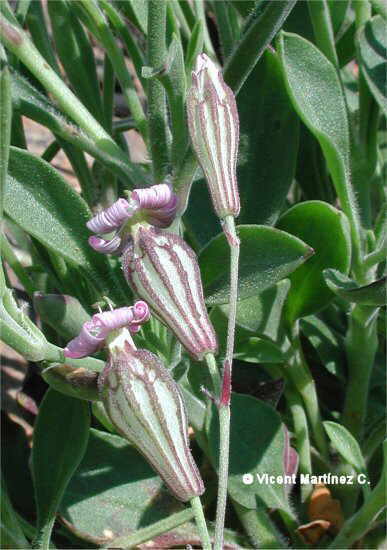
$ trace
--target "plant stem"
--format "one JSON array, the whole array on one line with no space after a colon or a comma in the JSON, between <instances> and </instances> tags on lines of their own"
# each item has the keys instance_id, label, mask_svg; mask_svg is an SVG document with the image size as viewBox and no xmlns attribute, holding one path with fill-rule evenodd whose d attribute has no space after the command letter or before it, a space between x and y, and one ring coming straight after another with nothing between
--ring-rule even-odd
<instances>
[{"instance_id":1,"label":"plant stem","mask_svg":"<svg viewBox=\"0 0 387 550\"><path fill-rule=\"evenodd\" d=\"M339 65L335 45L333 29L329 9L326 0L313 0L312 2L308 2L309 13L311 18L317 45L324 54L337 69Z\"/></svg>"},{"instance_id":2,"label":"plant stem","mask_svg":"<svg viewBox=\"0 0 387 550\"><path fill-rule=\"evenodd\" d=\"M293 347L293 354L290 360L290 365L286 372L293 385L295 386L302 397L317 447L324 459L328 461L329 457L327 441L325 432L323 428L314 381L311 375L303 354L299 337L299 326L297 320L294 326L292 335Z\"/></svg>"},{"instance_id":3,"label":"plant stem","mask_svg":"<svg viewBox=\"0 0 387 550\"><path fill-rule=\"evenodd\" d=\"M211 550L212 546L207 527L200 498L201 497L197 496L192 498L190 502L193 511L195 515L195 519L200 538L202 542L202 546L203 550Z\"/></svg>"},{"instance_id":4,"label":"plant stem","mask_svg":"<svg viewBox=\"0 0 387 550\"><path fill-rule=\"evenodd\" d=\"M81 0L82 5L92 20L95 27L98 33L97 38L99 38L106 50L121 86L123 95L141 134L146 140L147 134L147 121L140 101L136 91L130 74L126 66L125 60L123 55L117 44L104 15L97 4L92 0Z\"/></svg>"},{"instance_id":5,"label":"plant stem","mask_svg":"<svg viewBox=\"0 0 387 550\"><path fill-rule=\"evenodd\" d=\"M216 516L214 550L222 550L223 546L223 538L227 496L229 461L230 429L230 408L233 354L234 346L236 317L238 293L238 276L240 243L236 231L234 217L230 215L225 217L223 224L223 229L230 246L230 287L229 312L227 336L226 355L223 371L221 394L218 408L220 431L219 473L217 505Z\"/></svg>"},{"instance_id":6,"label":"plant stem","mask_svg":"<svg viewBox=\"0 0 387 550\"><path fill-rule=\"evenodd\" d=\"M348 381L342 420L343 424L349 429L356 439L360 442L362 438L368 400L369 388L370 379L378 344L377 331L377 317L375 308L357 305L355 305L351 313L348 331L346 337L345 345L348 363Z\"/></svg>"},{"instance_id":7,"label":"plant stem","mask_svg":"<svg viewBox=\"0 0 387 550\"><path fill-rule=\"evenodd\" d=\"M130 535L117 538L109 542L109 546L120 548L133 548L154 538L159 535L164 533L189 521L194 517L194 512L192 508L188 508L180 512L175 513L164 519L154 523L149 526L136 530L136 532Z\"/></svg>"},{"instance_id":8,"label":"plant stem","mask_svg":"<svg viewBox=\"0 0 387 550\"><path fill-rule=\"evenodd\" d=\"M67 115L74 120L95 143L102 153L106 153L128 166L128 171L134 170L126 157L114 141L78 99L63 82L62 80L47 63L24 32L20 29L14 26L0 13L0 37L2 41L10 51L16 55L22 62L41 83L54 97L60 106Z\"/></svg>"},{"instance_id":9,"label":"plant stem","mask_svg":"<svg viewBox=\"0 0 387 550\"><path fill-rule=\"evenodd\" d=\"M365 532L369 529L373 521L385 506L385 471L383 471L379 482L357 513L350 518L344 525L338 535L328 548L336 549L351 548L354 542L362 537Z\"/></svg>"},{"instance_id":10,"label":"plant stem","mask_svg":"<svg viewBox=\"0 0 387 550\"><path fill-rule=\"evenodd\" d=\"M163 85L157 79L153 78L149 80L148 91L148 116L153 172L155 183L161 182L165 176L167 171L169 160L168 148L169 136L167 121L166 94ZM166 0L149 0L148 5L148 65L155 69L163 65L166 59L166 45L165 41L166 31Z\"/></svg>"},{"instance_id":11,"label":"plant stem","mask_svg":"<svg viewBox=\"0 0 387 550\"><path fill-rule=\"evenodd\" d=\"M251 509L244 508L234 500L233 504L239 518L254 548L275 549L283 549L287 547L285 542L268 516L267 512L263 508Z\"/></svg>"},{"instance_id":12,"label":"plant stem","mask_svg":"<svg viewBox=\"0 0 387 550\"><path fill-rule=\"evenodd\" d=\"M296 390L291 387L288 387L285 392L285 396L292 415L294 431L296 437L297 449L299 457L299 472L305 474L312 474L311 451L308 426L305 411L300 398ZM309 497L312 487L304 484L301 487L301 496L302 502L305 502Z\"/></svg>"},{"instance_id":13,"label":"plant stem","mask_svg":"<svg viewBox=\"0 0 387 550\"><path fill-rule=\"evenodd\" d=\"M50 546L50 542L52 530L55 522L56 517L54 513L50 519L38 533L37 537L32 543L31 547L34 549L45 550L49 550Z\"/></svg>"},{"instance_id":14,"label":"plant stem","mask_svg":"<svg viewBox=\"0 0 387 550\"><path fill-rule=\"evenodd\" d=\"M0 97L2 105L0 116L0 223L2 222L3 214L3 198L5 194L9 154L9 149L11 134L12 110L11 83L11 79L8 67L5 66L1 68L0 77Z\"/></svg>"},{"instance_id":15,"label":"plant stem","mask_svg":"<svg viewBox=\"0 0 387 550\"><path fill-rule=\"evenodd\" d=\"M216 397L220 396L221 382L219 371L218 368L216 364L216 360L213 354L212 353L208 353L205 357L208 367L213 387L214 392Z\"/></svg>"},{"instance_id":16,"label":"plant stem","mask_svg":"<svg viewBox=\"0 0 387 550\"><path fill-rule=\"evenodd\" d=\"M1 243L1 250L4 259L8 264L13 271L28 294L32 296L36 289L33 283L28 274L24 268L20 263L13 249L8 241L7 237L3 234L0 235Z\"/></svg>"},{"instance_id":17,"label":"plant stem","mask_svg":"<svg viewBox=\"0 0 387 550\"><path fill-rule=\"evenodd\" d=\"M386 260L386 244L384 239L381 244L377 249L365 256L364 261L364 265L365 269L369 269L375 265Z\"/></svg>"}]
</instances>

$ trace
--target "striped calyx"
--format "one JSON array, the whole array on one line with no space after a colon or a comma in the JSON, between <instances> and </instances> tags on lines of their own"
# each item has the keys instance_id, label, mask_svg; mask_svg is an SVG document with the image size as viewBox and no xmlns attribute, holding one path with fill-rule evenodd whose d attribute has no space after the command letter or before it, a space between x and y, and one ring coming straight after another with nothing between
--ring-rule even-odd
<instances>
[{"instance_id":1,"label":"striped calyx","mask_svg":"<svg viewBox=\"0 0 387 550\"><path fill-rule=\"evenodd\" d=\"M217 353L217 339L212 325L209 319L204 300L199 268L195 253L184 241L181 237L156 228L139 226L134 236L133 242L128 245L122 256L123 271L127 280L136 294L141 298L146 301L153 311L173 332L190 354L196 359L201 360L206 353Z\"/></svg>"},{"instance_id":2,"label":"striped calyx","mask_svg":"<svg viewBox=\"0 0 387 550\"><path fill-rule=\"evenodd\" d=\"M239 137L239 121L236 103L233 92L225 83L220 71L207 55L201 54L197 59L195 70L192 74L192 85L188 92L187 99L187 109L189 129L194 150L207 180L216 213L221 218L231 215L237 217L240 210L240 202L236 177L236 167Z\"/></svg>"},{"instance_id":3,"label":"striped calyx","mask_svg":"<svg viewBox=\"0 0 387 550\"><path fill-rule=\"evenodd\" d=\"M169 372L155 355L145 350L134 350L128 342L119 348L115 347L111 349L109 361L98 380L100 395L109 418L119 433L138 448L164 481L176 498L184 502L188 501L204 492L204 485L189 448L187 418L183 400L178 387Z\"/></svg>"}]
</instances>

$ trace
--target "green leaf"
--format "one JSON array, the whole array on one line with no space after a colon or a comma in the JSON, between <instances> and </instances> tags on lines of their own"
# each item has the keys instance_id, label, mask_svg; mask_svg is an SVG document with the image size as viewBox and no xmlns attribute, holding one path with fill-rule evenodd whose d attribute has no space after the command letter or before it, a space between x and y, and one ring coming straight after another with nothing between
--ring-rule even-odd
<instances>
[{"instance_id":1,"label":"green leaf","mask_svg":"<svg viewBox=\"0 0 387 550\"><path fill-rule=\"evenodd\" d=\"M286 304L286 314L290 322L306 315L312 314L327 305L334 296L325 283L322 271L326 268L331 267L339 269L344 272L348 272L351 260L351 245L348 222L344 214L327 203L320 201L308 201L295 205L284 214L279 221L278 227L306 241L315 250L315 254L306 264L290 275L291 287Z\"/></svg>"},{"instance_id":2,"label":"green leaf","mask_svg":"<svg viewBox=\"0 0 387 550\"><path fill-rule=\"evenodd\" d=\"M57 294L46 294L39 292L35 292L33 297L34 309L38 312L41 319L49 325L68 341L78 335L81 330L84 323L90 319L90 315L86 311L77 299L72 296Z\"/></svg>"},{"instance_id":3,"label":"green leaf","mask_svg":"<svg viewBox=\"0 0 387 550\"><path fill-rule=\"evenodd\" d=\"M1 512L0 533L1 547L4 549L17 549L15 548L25 549L29 547L28 543L24 535L16 514L8 495L4 482L3 477L1 477Z\"/></svg>"},{"instance_id":4,"label":"green leaf","mask_svg":"<svg viewBox=\"0 0 387 550\"><path fill-rule=\"evenodd\" d=\"M279 336L282 313L283 306L290 288L290 281L285 279L260 293L244 300L240 300L237 304L237 316L236 321L238 326L257 334L266 336L274 341L278 341ZM220 309L228 315L228 305L223 305Z\"/></svg>"},{"instance_id":5,"label":"green leaf","mask_svg":"<svg viewBox=\"0 0 387 550\"><path fill-rule=\"evenodd\" d=\"M358 46L361 64L366 81L370 90L381 109L387 116L387 84L386 80L387 66L387 59L386 55L387 47L386 23L379 14L371 19L360 29L358 37Z\"/></svg>"},{"instance_id":6,"label":"green leaf","mask_svg":"<svg viewBox=\"0 0 387 550\"><path fill-rule=\"evenodd\" d=\"M191 36L188 45L187 45L185 65L188 77L195 64L196 58L203 50L203 39L204 41L203 25L201 21L197 20L194 27L193 27Z\"/></svg>"},{"instance_id":7,"label":"green leaf","mask_svg":"<svg viewBox=\"0 0 387 550\"><path fill-rule=\"evenodd\" d=\"M344 349L344 343L343 339L339 334L334 332L330 326L315 316L309 316L301 320L300 325L302 332L308 339L316 351L324 367L332 374L338 377L344 383L346 379L345 366L346 359Z\"/></svg>"},{"instance_id":8,"label":"green leaf","mask_svg":"<svg viewBox=\"0 0 387 550\"><path fill-rule=\"evenodd\" d=\"M115 0L114 4L115 4L134 25L146 35L147 33L148 8L148 4L147 0Z\"/></svg>"},{"instance_id":9,"label":"green leaf","mask_svg":"<svg viewBox=\"0 0 387 550\"><path fill-rule=\"evenodd\" d=\"M323 422L325 429L332 444L342 457L358 471L361 472L365 472L366 468L365 461L358 443L351 433L342 425L332 421Z\"/></svg>"},{"instance_id":10,"label":"green leaf","mask_svg":"<svg viewBox=\"0 0 387 550\"><path fill-rule=\"evenodd\" d=\"M386 276L374 282L364 286L359 286L345 275L334 269L326 269L323 274L326 283L333 293L348 301L371 306L382 306L386 305Z\"/></svg>"},{"instance_id":11,"label":"green leaf","mask_svg":"<svg viewBox=\"0 0 387 550\"><path fill-rule=\"evenodd\" d=\"M360 228L356 202L351 183L350 168L350 141L348 121L345 101L341 85L335 68L321 52L312 44L300 36L286 33L281 33L278 43L278 47L282 63L282 67L289 95L295 109L304 123L318 140L322 149L338 196L343 210L350 219L355 260L359 262L360 248L359 236Z\"/></svg>"},{"instance_id":12,"label":"green leaf","mask_svg":"<svg viewBox=\"0 0 387 550\"><path fill-rule=\"evenodd\" d=\"M239 284L238 291L240 300L254 295L273 285L293 271L313 253L312 249L299 239L277 229L269 227L256 225L244 225L236 227L241 243L239 270ZM227 303L229 296L229 283L230 279L229 268L229 246L223 233L214 237L201 252L199 258L204 290L208 303L212 305Z\"/></svg>"},{"instance_id":13,"label":"green leaf","mask_svg":"<svg viewBox=\"0 0 387 550\"><path fill-rule=\"evenodd\" d=\"M257 2L245 28L241 38L228 58L224 70L224 77L225 81L237 95L238 93L254 67L281 27L296 3L296 0L277 0L274 2Z\"/></svg>"},{"instance_id":14,"label":"green leaf","mask_svg":"<svg viewBox=\"0 0 387 550\"><path fill-rule=\"evenodd\" d=\"M337 35L342 27L345 21L347 15L349 4L349 0L341 0L338 2L335 0L328 0L328 6L332 23L332 27L335 35Z\"/></svg>"},{"instance_id":15,"label":"green leaf","mask_svg":"<svg viewBox=\"0 0 387 550\"><path fill-rule=\"evenodd\" d=\"M34 430L32 457L32 468L38 519L37 523L38 539L42 539L41 543L48 544L51 531L62 496L73 474L81 460L85 452L89 435L90 419L88 404L83 401L66 396L50 388L46 393L40 407Z\"/></svg>"},{"instance_id":16,"label":"green leaf","mask_svg":"<svg viewBox=\"0 0 387 550\"><path fill-rule=\"evenodd\" d=\"M111 282L112 275L107 258L97 253L89 246L88 241L89 232L85 225L90 217L90 211L84 201L51 165L26 151L12 147L10 152L9 173L5 198L5 212L28 233L33 236L50 249L62 255L63 259L74 265L82 267L98 289L112 291L107 283ZM122 300L122 295L118 292L117 297Z\"/></svg>"},{"instance_id":17,"label":"green leaf","mask_svg":"<svg viewBox=\"0 0 387 550\"><path fill-rule=\"evenodd\" d=\"M252 337L240 343L235 348L234 353L234 357L240 360L250 363L280 363L284 362L285 358L280 348L273 342L268 339L265 339L257 337Z\"/></svg>"},{"instance_id":18,"label":"green leaf","mask_svg":"<svg viewBox=\"0 0 387 550\"><path fill-rule=\"evenodd\" d=\"M240 121L240 147L238 169L238 181L241 182L240 189L242 207L239 223L257 223L273 226L280 214L294 176L298 149L299 121L289 101L281 72L281 65L277 54L267 50L246 81L238 97L238 110ZM277 162L280 154L282 162Z\"/></svg>"},{"instance_id":19,"label":"green leaf","mask_svg":"<svg viewBox=\"0 0 387 550\"><path fill-rule=\"evenodd\" d=\"M182 504L172 497L160 479L134 447L130 445L121 437L91 428L87 450L83 459L69 485L60 506L60 513L77 531L90 538L103 540L107 543L116 538L128 535L139 528L149 525L183 509Z\"/></svg>"},{"instance_id":20,"label":"green leaf","mask_svg":"<svg viewBox=\"0 0 387 550\"><path fill-rule=\"evenodd\" d=\"M275 476L284 474L284 466L283 461L285 446L285 434L280 416L271 406L250 396L233 394L231 406L232 411L231 420L230 449L229 480L228 490L231 497L244 507L254 509L263 504L266 507L289 511L284 483L273 484L263 481L259 482L256 476L266 473ZM213 405L208 422L208 437L212 461L217 469L219 438L218 417L216 409ZM253 483L249 484L243 483L243 474L251 474L255 477Z\"/></svg>"},{"instance_id":21,"label":"green leaf","mask_svg":"<svg viewBox=\"0 0 387 550\"><path fill-rule=\"evenodd\" d=\"M93 50L86 34L80 22L73 11L69 9L69 4L63 0L56 0L56 3L49 2L47 6L51 22L56 51L61 63L72 86L78 97L97 120L103 119L103 112L99 86Z\"/></svg>"}]
</instances>

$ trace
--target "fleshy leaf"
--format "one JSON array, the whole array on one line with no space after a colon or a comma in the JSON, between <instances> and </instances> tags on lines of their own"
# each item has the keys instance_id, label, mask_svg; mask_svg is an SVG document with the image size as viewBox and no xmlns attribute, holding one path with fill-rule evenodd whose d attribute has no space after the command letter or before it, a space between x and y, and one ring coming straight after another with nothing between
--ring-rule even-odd
<instances>
[{"instance_id":1,"label":"fleshy leaf","mask_svg":"<svg viewBox=\"0 0 387 550\"><path fill-rule=\"evenodd\" d=\"M331 290L333 292L347 301L372 306L382 306L386 305L386 276L367 285L359 286L345 275L342 273L334 269L326 269L323 274L326 283Z\"/></svg>"},{"instance_id":2,"label":"fleshy leaf","mask_svg":"<svg viewBox=\"0 0 387 550\"><path fill-rule=\"evenodd\" d=\"M239 270L239 301L252 296L268 288L287 276L296 269L309 257L313 254L313 249L296 237L274 228L257 225L244 225L236 227L241 243ZM213 238L200 253L199 259L205 295L207 303L212 305L227 303L229 298L229 282L230 278L229 269L229 246L224 235L220 234Z\"/></svg>"}]
</instances>

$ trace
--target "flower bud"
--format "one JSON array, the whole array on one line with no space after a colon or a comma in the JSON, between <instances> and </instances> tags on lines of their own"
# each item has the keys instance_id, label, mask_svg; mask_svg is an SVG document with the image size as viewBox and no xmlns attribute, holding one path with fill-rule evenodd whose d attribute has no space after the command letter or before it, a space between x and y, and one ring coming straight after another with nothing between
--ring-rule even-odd
<instances>
[{"instance_id":1,"label":"flower bud","mask_svg":"<svg viewBox=\"0 0 387 550\"><path fill-rule=\"evenodd\" d=\"M204 492L203 482L189 449L186 413L182 397L178 387L168 371L157 357L148 351L134 349L131 344L123 339L125 328L118 337L120 343L116 347L114 341L109 345L110 353L109 361L99 377L98 384L101 398L110 420L119 433L137 447L161 477L174 495L183 502L188 501Z\"/></svg>"},{"instance_id":2,"label":"flower bud","mask_svg":"<svg viewBox=\"0 0 387 550\"><path fill-rule=\"evenodd\" d=\"M134 241L129 244L122 256L123 271L126 278L136 294L147 302L160 319L174 332L176 336L193 357L200 360L207 353L215 353L217 349L217 339L205 306L199 268L196 256L192 249L187 245L181 237L155 228L140 226L135 234Z\"/></svg>"},{"instance_id":3,"label":"flower bud","mask_svg":"<svg viewBox=\"0 0 387 550\"><path fill-rule=\"evenodd\" d=\"M221 218L231 215L235 217L240 213L240 203L236 177L236 169L239 135L239 122L235 98L230 88L225 84L221 72L216 66L205 54L200 54L197 59L195 70L192 74L192 85L188 92L187 99L187 108L189 129L193 147L207 180L216 213Z\"/></svg>"}]
</instances>

